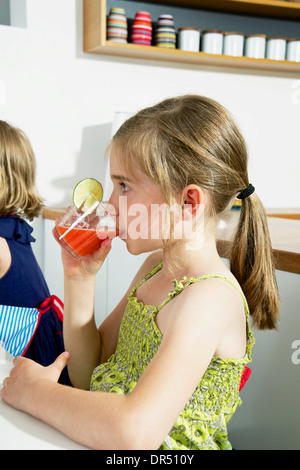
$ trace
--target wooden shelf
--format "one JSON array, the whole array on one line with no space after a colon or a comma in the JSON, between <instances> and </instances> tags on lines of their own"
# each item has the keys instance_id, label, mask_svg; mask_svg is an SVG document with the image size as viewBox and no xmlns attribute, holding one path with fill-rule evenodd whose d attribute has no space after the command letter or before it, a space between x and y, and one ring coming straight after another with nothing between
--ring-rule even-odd
<instances>
[{"instance_id":1,"label":"wooden shelf","mask_svg":"<svg viewBox=\"0 0 300 470\"><path fill-rule=\"evenodd\" d=\"M296 73L300 73L300 63L287 61L279 61L264 59L254 59L246 57L234 57L230 56L209 54L202 52L189 52L176 49L171 50L153 46L145 46L133 44L120 44L109 41L105 41L104 45L95 47L92 52L113 56L137 58L151 60L157 60L167 62L173 62L185 64L196 64L209 66L226 67L244 69L262 70L269 71L278 71Z\"/></svg>"},{"instance_id":2,"label":"wooden shelf","mask_svg":"<svg viewBox=\"0 0 300 470\"><path fill-rule=\"evenodd\" d=\"M184 64L195 64L209 66L226 67L238 69L246 69L296 73L300 72L300 62L281 61L262 59L254 59L246 57L235 57L223 55L219 55L207 54L203 52L188 52L177 49L167 49L154 46L145 46L133 44L120 44L106 40L106 17L107 13L106 0L84 0L84 51L87 52L122 57L127 57L148 60L156 60ZM192 6L205 7L212 9L225 9L237 12L249 12L250 7L255 8L256 13L260 13L260 8L264 7L264 11L270 12L270 16L276 16L275 12L281 12L283 18L289 12L293 12L293 18L300 18L300 3L292 3L280 1L255 0L251 1L247 0L188 0L188 4ZM184 0L165 0L161 3L169 3L187 6Z\"/></svg>"}]
</instances>

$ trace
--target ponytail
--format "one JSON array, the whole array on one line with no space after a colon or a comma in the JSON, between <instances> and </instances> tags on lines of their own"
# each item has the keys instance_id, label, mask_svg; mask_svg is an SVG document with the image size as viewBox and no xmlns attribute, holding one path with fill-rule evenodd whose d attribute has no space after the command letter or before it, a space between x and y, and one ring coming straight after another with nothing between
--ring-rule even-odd
<instances>
[{"instance_id":1,"label":"ponytail","mask_svg":"<svg viewBox=\"0 0 300 470\"><path fill-rule=\"evenodd\" d=\"M257 195L253 194L242 201L242 205L239 222L235 237L232 246L230 261L230 269L237 279L246 297L251 315L253 320L253 325L259 330L276 329L279 307L279 296L274 265L272 248L265 211L261 202Z\"/></svg>"}]
</instances>

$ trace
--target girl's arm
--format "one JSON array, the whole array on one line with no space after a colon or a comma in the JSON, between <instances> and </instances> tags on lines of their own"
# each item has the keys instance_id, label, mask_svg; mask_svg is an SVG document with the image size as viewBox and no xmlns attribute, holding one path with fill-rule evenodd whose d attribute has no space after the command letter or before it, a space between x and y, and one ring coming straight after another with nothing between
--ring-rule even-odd
<instances>
[{"instance_id":1,"label":"girl's arm","mask_svg":"<svg viewBox=\"0 0 300 470\"><path fill-rule=\"evenodd\" d=\"M95 284L96 274L101 267L111 247L111 240L105 240L98 251L79 261L74 259L66 252L62 248L62 259L64 270L64 341L65 349L70 352L72 358L69 362L68 366L68 370L71 381L75 387L82 388L89 388L89 382L93 368L99 363L101 351L101 343L99 334L94 319L94 306Z\"/></svg>"},{"instance_id":2,"label":"girl's arm","mask_svg":"<svg viewBox=\"0 0 300 470\"><path fill-rule=\"evenodd\" d=\"M161 250L158 250L150 254L142 264L132 281L127 291L120 302L112 312L103 322L99 328L99 332L101 339L102 348L101 349L101 356L100 363L105 363L115 351L117 344L121 321L128 301L128 297L131 291L153 268L157 266L162 259L162 254Z\"/></svg>"},{"instance_id":3,"label":"girl's arm","mask_svg":"<svg viewBox=\"0 0 300 470\"><path fill-rule=\"evenodd\" d=\"M230 295L218 280L213 279L190 286L173 300L170 315L171 320L167 326L160 348L146 369L133 391L126 396L74 389L55 383L68 359L63 354L50 366L46 368L23 358L17 358L10 377L4 381L4 389L0 392L3 400L15 407L29 413L53 426L75 441L92 448L103 449L157 449L165 438L199 382L224 335L231 326L234 319L231 313L234 296Z\"/></svg>"},{"instance_id":4,"label":"girl's arm","mask_svg":"<svg viewBox=\"0 0 300 470\"><path fill-rule=\"evenodd\" d=\"M110 241L105 241L98 252L86 258L79 263L71 258L66 252L62 252L62 256L65 274L64 279L65 290L64 303L64 337L65 349L72 354L68 366L68 370L71 381L76 388L89 389L91 375L96 366L106 361L115 351L121 321L127 302L127 298L132 287L160 261L162 256L160 252L153 253L145 261L137 273L127 291L117 306L104 321L98 330L94 318L95 281L97 273L110 250Z\"/></svg>"}]
</instances>

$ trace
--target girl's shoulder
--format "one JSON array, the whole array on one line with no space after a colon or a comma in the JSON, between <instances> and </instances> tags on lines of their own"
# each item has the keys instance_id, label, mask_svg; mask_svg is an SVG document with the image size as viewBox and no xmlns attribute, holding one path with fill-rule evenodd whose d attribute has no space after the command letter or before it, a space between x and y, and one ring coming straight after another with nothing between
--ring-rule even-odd
<instances>
[{"instance_id":1,"label":"girl's shoulder","mask_svg":"<svg viewBox=\"0 0 300 470\"><path fill-rule=\"evenodd\" d=\"M230 282L224 282L226 278L221 275L216 276L207 275L203 275L196 282L176 286L180 291L180 295L176 295L172 302L169 302L169 309L160 313L165 314L165 319L160 318L161 326L164 330L165 335L170 334L177 338L187 338L196 344L208 342L213 348L212 355L217 355L221 357L243 357L246 339L245 334L248 315L246 305L243 301L242 292Z\"/></svg>"},{"instance_id":2,"label":"girl's shoulder","mask_svg":"<svg viewBox=\"0 0 300 470\"><path fill-rule=\"evenodd\" d=\"M214 273L201 275L196 277L188 278L176 283L174 290L173 315L189 319L193 322L200 319L211 321L213 316L223 327L235 321L237 317L246 319L249 313L246 299L239 285L234 277L225 271L222 273Z\"/></svg>"},{"instance_id":3,"label":"girl's shoulder","mask_svg":"<svg viewBox=\"0 0 300 470\"><path fill-rule=\"evenodd\" d=\"M0 236L8 240L13 240L19 243L24 244L28 244L34 242L35 238L32 236L33 228L25 219L15 214L11 214L0 218Z\"/></svg>"}]
</instances>

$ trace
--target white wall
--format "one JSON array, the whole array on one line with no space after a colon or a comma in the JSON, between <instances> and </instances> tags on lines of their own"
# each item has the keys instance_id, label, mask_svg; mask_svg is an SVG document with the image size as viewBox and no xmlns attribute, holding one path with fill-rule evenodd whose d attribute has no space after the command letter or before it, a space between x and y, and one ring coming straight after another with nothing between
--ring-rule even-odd
<instances>
[{"instance_id":1,"label":"white wall","mask_svg":"<svg viewBox=\"0 0 300 470\"><path fill-rule=\"evenodd\" d=\"M300 167L299 149L300 81L296 75L290 76L273 73L268 76L261 72L234 72L229 69L215 69L196 66L166 64L159 62L112 58L104 56L82 53L82 0L27 0L27 28L0 26L0 90L5 89L5 96L0 92L0 117L22 127L30 137L38 159L38 185L48 205L68 204L74 183L79 179L92 173L101 179L103 171L103 152L110 136L110 128L115 110L135 111L168 96L190 92L207 95L220 101L232 111L244 132L250 151L250 177L266 207L300 207L299 179Z\"/></svg>"}]
</instances>

